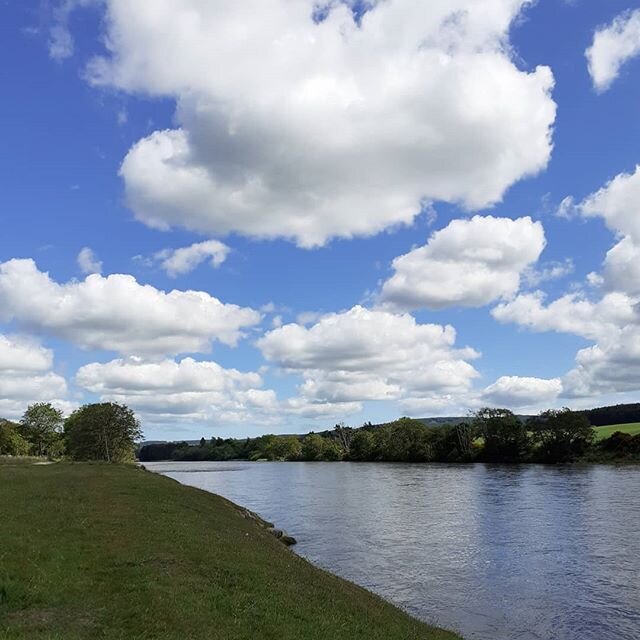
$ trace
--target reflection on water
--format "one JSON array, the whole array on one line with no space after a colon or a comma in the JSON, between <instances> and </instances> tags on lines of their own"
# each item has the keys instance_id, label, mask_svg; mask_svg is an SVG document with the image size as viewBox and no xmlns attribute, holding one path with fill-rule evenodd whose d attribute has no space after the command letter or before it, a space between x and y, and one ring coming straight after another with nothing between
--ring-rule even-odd
<instances>
[{"instance_id":1,"label":"reflection on water","mask_svg":"<svg viewBox=\"0 0 640 640\"><path fill-rule=\"evenodd\" d=\"M640 640L640 467L584 466L569 467L358 463L232 463L149 463L148 468L168 475L184 483L217 493L260 514L298 538L297 552L319 565L372 590L427 621L459 631L468 640Z\"/></svg>"}]
</instances>

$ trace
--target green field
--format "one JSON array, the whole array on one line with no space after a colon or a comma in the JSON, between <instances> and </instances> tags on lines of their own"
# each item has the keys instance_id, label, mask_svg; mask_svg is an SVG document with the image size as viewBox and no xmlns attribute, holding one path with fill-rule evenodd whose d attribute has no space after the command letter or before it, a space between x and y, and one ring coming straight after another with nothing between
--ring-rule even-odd
<instances>
[{"instance_id":1,"label":"green field","mask_svg":"<svg viewBox=\"0 0 640 640\"><path fill-rule=\"evenodd\" d=\"M459 636L424 625L367 591L316 568L292 552L226 500L133 467L61 463L48 466L0 464L0 638L6 639L74 640L81 638L177 640L304 639L454 640Z\"/></svg>"},{"instance_id":2,"label":"green field","mask_svg":"<svg viewBox=\"0 0 640 640\"><path fill-rule=\"evenodd\" d=\"M632 423L630 424L624 424L604 426L595 428L596 434L596 442L607 438L617 431L623 432L632 435L640 434L640 423Z\"/></svg>"}]
</instances>

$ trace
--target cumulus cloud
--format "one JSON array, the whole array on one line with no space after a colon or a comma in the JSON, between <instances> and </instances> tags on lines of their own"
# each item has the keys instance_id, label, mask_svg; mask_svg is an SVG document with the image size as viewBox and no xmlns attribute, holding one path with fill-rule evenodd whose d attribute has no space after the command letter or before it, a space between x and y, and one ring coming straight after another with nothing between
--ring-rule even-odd
<instances>
[{"instance_id":1,"label":"cumulus cloud","mask_svg":"<svg viewBox=\"0 0 640 640\"><path fill-rule=\"evenodd\" d=\"M474 307L486 305L498 299L513 296L519 288L521 276L529 266L537 261L545 246L545 237L542 225L528 217L516 219L475 216L468 220L454 220L447 227L434 233L425 245L393 260L394 275L383 284L380 299L385 303L404 309L417 309L421 308L438 309L456 305Z\"/></svg>"},{"instance_id":2,"label":"cumulus cloud","mask_svg":"<svg viewBox=\"0 0 640 640\"><path fill-rule=\"evenodd\" d=\"M299 389L301 398L315 402L336 403L360 403L367 400L406 400L410 398L438 398L448 394L457 395L467 393L478 374L469 362L480 355L471 348L455 348L456 332L451 326L418 323L410 315L397 315L383 310L370 310L357 306L348 311L326 315L309 327L298 324L289 324L268 333L256 343L267 360L277 363L284 370L300 374L304 379Z\"/></svg>"},{"instance_id":3,"label":"cumulus cloud","mask_svg":"<svg viewBox=\"0 0 640 640\"><path fill-rule=\"evenodd\" d=\"M620 174L599 190L577 205L576 210L584 217L601 217L616 236L616 243L608 252L604 261L602 273L590 273L586 279L603 296L597 301L583 293L572 293L547 303L544 294L540 291L518 296L512 300L498 305L492 312L495 318L502 322L512 322L536 331L554 331L575 334L595 343L581 350L576 354L576 367L563 378L563 396L573 398L596 398L603 394L613 394L640 390L640 352L637 346L640 342L640 220L640 167L632 174Z\"/></svg>"},{"instance_id":4,"label":"cumulus cloud","mask_svg":"<svg viewBox=\"0 0 640 640\"><path fill-rule=\"evenodd\" d=\"M368 3L366 13L357 21L348 2L329 2L319 14L317 1L251 0L240 3L204 3L199 0L107 0L107 56L94 59L86 71L91 84L176 99L178 128L153 132L132 147L120 167L128 202L138 219L155 228L178 226L209 234L239 233L260 238L286 237L305 247L321 245L331 238L373 234L393 225L410 222L433 201L440 200L478 209L499 201L512 183L545 169L551 153L555 104L550 96L554 80L548 66L528 71L517 68L508 40L510 26L531 0L438 0L426 3L403 0Z\"/></svg>"},{"instance_id":5,"label":"cumulus cloud","mask_svg":"<svg viewBox=\"0 0 640 640\"><path fill-rule=\"evenodd\" d=\"M191 358L185 358L179 361L167 360L156 362L147 362L138 358L114 360L105 364L91 363L80 368L76 376L76 381L79 386L98 395L102 400L124 402L151 419L173 416L183 420L209 421L215 419L237 421L238 416L254 410L273 408L276 403L274 391L260 389L262 382L261 376L255 372L244 373L234 369L226 369L211 361L197 361Z\"/></svg>"},{"instance_id":6,"label":"cumulus cloud","mask_svg":"<svg viewBox=\"0 0 640 640\"><path fill-rule=\"evenodd\" d=\"M552 331L577 335L589 339L599 339L616 331L622 326L637 321L638 315L634 300L625 294L618 292L610 292L597 302L591 301L579 293L565 295L545 305L545 296L540 290L532 293L520 295L512 301L501 304L492 310L492 315L501 322L515 323L535 331Z\"/></svg>"},{"instance_id":7,"label":"cumulus cloud","mask_svg":"<svg viewBox=\"0 0 640 640\"><path fill-rule=\"evenodd\" d=\"M610 393L620 393L628 391L638 391L640 387L640 317L635 324L626 326L608 336L603 337L597 344L579 351L576 357L576 367L566 375L564 384L567 396L577 398Z\"/></svg>"},{"instance_id":8,"label":"cumulus cloud","mask_svg":"<svg viewBox=\"0 0 640 640\"><path fill-rule=\"evenodd\" d=\"M607 253L604 264L604 274L600 282L608 289L625 292L631 295L640 295L640 245L636 244L631 237L625 237Z\"/></svg>"},{"instance_id":9,"label":"cumulus cloud","mask_svg":"<svg viewBox=\"0 0 640 640\"><path fill-rule=\"evenodd\" d=\"M101 274L103 265L95 255L92 249L88 247L84 247L79 253L77 258L77 262L83 274L95 274L93 273Z\"/></svg>"},{"instance_id":10,"label":"cumulus cloud","mask_svg":"<svg viewBox=\"0 0 640 640\"><path fill-rule=\"evenodd\" d=\"M242 335L242 329L257 324L261 318L260 314L252 309L224 303L204 292L174 290L168 293L147 285L140 284L131 275L112 275L105 277L94 274L79 282L57 283L46 273L40 271L32 259L0 262L0 321L8 322L12 321L26 328L65 339L87 349L99 349L119 352L126 355L160 356L160 355L209 351L214 340L234 346Z\"/></svg>"},{"instance_id":11,"label":"cumulus cloud","mask_svg":"<svg viewBox=\"0 0 640 640\"><path fill-rule=\"evenodd\" d=\"M617 77L623 64L640 54L640 9L633 11L627 11L615 17L609 25L600 28L595 31L592 45L585 52L588 62L588 66L594 87L599 92L605 92Z\"/></svg>"},{"instance_id":12,"label":"cumulus cloud","mask_svg":"<svg viewBox=\"0 0 640 640\"><path fill-rule=\"evenodd\" d=\"M0 417L13 418L19 417L30 403L38 401L51 401L58 405L63 404L67 391L67 386L64 378L52 372L53 358L52 352L31 339L20 336L9 336L0 334Z\"/></svg>"},{"instance_id":13,"label":"cumulus cloud","mask_svg":"<svg viewBox=\"0 0 640 640\"><path fill-rule=\"evenodd\" d=\"M544 379L532 377L503 376L484 390L481 397L484 403L512 408L533 407L540 405L547 407L556 400L562 391L562 382L559 378L549 379Z\"/></svg>"},{"instance_id":14,"label":"cumulus cloud","mask_svg":"<svg viewBox=\"0 0 640 640\"><path fill-rule=\"evenodd\" d=\"M602 217L609 228L618 234L630 236L634 242L640 244L640 165L637 165L633 174L620 173L599 190L585 199L579 206L581 214L586 217Z\"/></svg>"},{"instance_id":15,"label":"cumulus cloud","mask_svg":"<svg viewBox=\"0 0 640 640\"><path fill-rule=\"evenodd\" d=\"M167 249L157 253L153 257L154 261L158 261L160 265L170 277L175 277L189 273L206 261L214 268L219 267L226 259L230 251L228 246L216 240L211 240L203 242L196 243L189 246L177 249Z\"/></svg>"},{"instance_id":16,"label":"cumulus cloud","mask_svg":"<svg viewBox=\"0 0 640 640\"><path fill-rule=\"evenodd\" d=\"M92 363L79 368L76 377L77 385L97 395L103 401L123 402L135 409L151 424L172 424L176 422L197 423L207 422L213 426L236 423L279 424L288 416L316 419L347 415L361 409L358 403L332 403L312 400L302 397L279 401L273 389L264 389L262 377L257 372L241 372L235 369L227 369L212 361L197 361L191 358L150 362L137 358L116 359L106 363Z\"/></svg>"},{"instance_id":17,"label":"cumulus cloud","mask_svg":"<svg viewBox=\"0 0 640 640\"><path fill-rule=\"evenodd\" d=\"M578 294L566 295L545 305L543 293L536 293L519 296L512 302L498 306L493 312L498 321L515 323L535 331L553 331L573 334L595 342L592 346L580 350L576 356L576 367L566 374L562 381L562 396L570 398L595 398L606 393L618 393L640 389L640 352L637 347L640 342L640 315L638 311L638 299L619 292L607 292L600 301L593 302Z\"/></svg>"}]
</instances>

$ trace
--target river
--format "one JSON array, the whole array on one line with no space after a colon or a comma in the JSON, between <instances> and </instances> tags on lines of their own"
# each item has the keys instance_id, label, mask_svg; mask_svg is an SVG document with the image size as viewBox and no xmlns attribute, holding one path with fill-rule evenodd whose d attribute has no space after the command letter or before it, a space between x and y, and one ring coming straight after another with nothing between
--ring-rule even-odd
<instances>
[{"instance_id":1,"label":"river","mask_svg":"<svg viewBox=\"0 0 640 640\"><path fill-rule=\"evenodd\" d=\"M257 512L298 539L295 550L312 562L373 591L425 621L456 630L468 640L640 640L640 467L596 465L551 467L540 466L356 463L271 463L229 462L225 463L145 463L148 468L190 485L216 493Z\"/></svg>"}]
</instances>

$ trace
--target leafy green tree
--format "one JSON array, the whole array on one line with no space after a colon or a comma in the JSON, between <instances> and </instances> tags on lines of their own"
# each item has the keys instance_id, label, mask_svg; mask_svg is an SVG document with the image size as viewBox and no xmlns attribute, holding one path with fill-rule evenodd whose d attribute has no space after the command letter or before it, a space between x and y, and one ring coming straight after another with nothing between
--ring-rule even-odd
<instances>
[{"instance_id":1,"label":"leafy green tree","mask_svg":"<svg viewBox=\"0 0 640 640\"><path fill-rule=\"evenodd\" d=\"M36 403L29 406L22 417L20 424L21 435L29 442L31 451L34 455L56 457L62 453L62 437L63 413L50 403Z\"/></svg>"},{"instance_id":2,"label":"leafy green tree","mask_svg":"<svg viewBox=\"0 0 640 640\"><path fill-rule=\"evenodd\" d=\"M583 413L574 412L567 408L559 410L549 410L530 420L527 426L532 435L532 439L537 448L537 457L546 462L567 462L572 461L583 455L592 444L595 436L595 432L588 419Z\"/></svg>"},{"instance_id":3,"label":"leafy green tree","mask_svg":"<svg viewBox=\"0 0 640 640\"><path fill-rule=\"evenodd\" d=\"M351 460L358 461L370 461L374 459L375 451L375 439L374 434L370 431L360 429L354 433L351 440L349 456Z\"/></svg>"},{"instance_id":4,"label":"leafy green tree","mask_svg":"<svg viewBox=\"0 0 640 640\"><path fill-rule=\"evenodd\" d=\"M520 419L507 409L495 408L482 408L473 415L473 425L477 431L484 439L484 443L482 456L485 460L495 462L517 462L525 459L529 452L531 443L528 436L527 429Z\"/></svg>"},{"instance_id":5,"label":"leafy green tree","mask_svg":"<svg viewBox=\"0 0 640 640\"><path fill-rule=\"evenodd\" d=\"M116 463L131 461L135 458L135 448L142 435L140 425L133 411L126 406L115 403L88 404L75 411L65 422L65 437L67 453L73 460L96 460Z\"/></svg>"},{"instance_id":6,"label":"leafy green tree","mask_svg":"<svg viewBox=\"0 0 640 640\"><path fill-rule=\"evenodd\" d=\"M324 458L326 443L326 439L319 435L314 433L310 433L302 439L301 458L307 461L314 461L323 460Z\"/></svg>"},{"instance_id":7,"label":"leafy green tree","mask_svg":"<svg viewBox=\"0 0 640 640\"><path fill-rule=\"evenodd\" d=\"M0 419L0 455L23 456L29 454L29 443L19 434L19 425L10 421Z\"/></svg>"},{"instance_id":8,"label":"leafy green tree","mask_svg":"<svg viewBox=\"0 0 640 640\"><path fill-rule=\"evenodd\" d=\"M453 425L445 425L431 430L434 441L434 455L433 460L441 462L467 462L473 460L476 453L474 447L474 429L470 424L464 423Z\"/></svg>"},{"instance_id":9,"label":"leafy green tree","mask_svg":"<svg viewBox=\"0 0 640 640\"><path fill-rule=\"evenodd\" d=\"M404 417L394 422L389 425L391 432L386 445L386 449L382 451L382 458L386 460L414 462L423 462L432 460L434 452L433 448L434 438L431 430L420 421Z\"/></svg>"},{"instance_id":10,"label":"leafy green tree","mask_svg":"<svg viewBox=\"0 0 640 640\"><path fill-rule=\"evenodd\" d=\"M294 436L278 436L269 434L258 438L254 441L252 449L249 454L250 459L255 460L263 459L272 460L296 460L300 459L302 452L302 446L298 437Z\"/></svg>"},{"instance_id":11,"label":"leafy green tree","mask_svg":"<svg viewBox=\"0 0 640 640\"><path fill-rule=\"evenodd\" d=\"M327 439L324 450L322 459L328 461L339 461L345 459L345 450L339 441L331 439Z\"/></svg>"}]
</instances>

